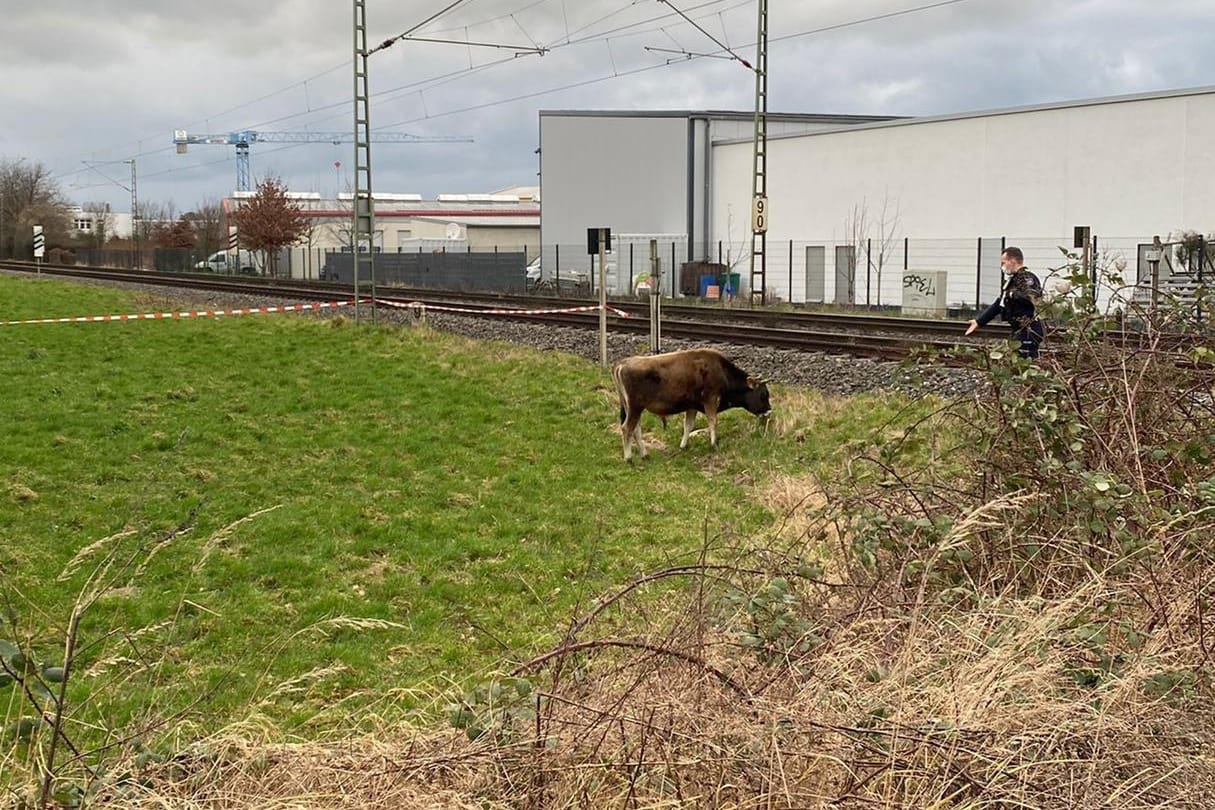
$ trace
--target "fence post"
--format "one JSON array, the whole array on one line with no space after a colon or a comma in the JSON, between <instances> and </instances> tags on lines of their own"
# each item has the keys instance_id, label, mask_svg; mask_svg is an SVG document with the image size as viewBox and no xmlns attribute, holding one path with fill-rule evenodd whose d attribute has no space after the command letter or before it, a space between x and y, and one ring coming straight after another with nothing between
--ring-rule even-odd
<instances>
[{"instance_id":1,"label":"fence post","mask_svg":"<svg viewBox=\"0 0 1215 810\"><path fill-rule=\"evenodd\" d=\"M1091 279L1094 291L1094 300L1096 302L1098 278L1097 256L1098 244L1098 238L1095 234L1092 238L1091 256L1090 260L1091 264Z\"/></svg>"},{"instance_id":2,"label":"fence post","mask_svg":"<svg viewBox=\"0 0 1215 810\"><path fill-rule=\"evenodd\" d=\"M788 301L791 305L793 297L792 293L793 287L793 240L790 238L788 245L789 256L788 265Z\"/></svg>"},{"instance_id":3,"label":"fence post","mask_svg":"<svg viewBox=\"0 0 1215 810\"><path fill-rule=\"evenodd\" d=\"M867 267L866 284L866 309L870 308L871 304L871 278L872 272L871 249L871 238L866 239L866 263Z\"/></svg>"},{"instance_id":4,"label":"fence post","mask_svg":"<svg viewBox=\"0 0 1215 810\"><path fill-rule=\"evenodd\" d=\"M653 355L661 352L661 270L656 239L651 239L649 244L650 262L650 274L651 284L649 292L650 310L650 350Z\"/></svg>"},{"instance_id":5,"label":"fence post","mask_svg":"<svg viewBox=\"0 0 1215 810\"><path fill-rule=\"evenodd\" d=\"M555 272L555 283L557 295L560 296L560 245L558 244L554 246L555 252L555 263L556 267Z\"/></svg>"},{"instance_id":6,"label":"fence post","mask_svg":"<svg viewBox=\"0 0 1215 810\"><path fill-rule=\"evenodd\" d=\"M980 307L981 293L982 248L983 237L979 237L977 241L976 260L976 283L975 310L978 311Z\"/></svg>"},{"instance_id":7,"label":"fence post","mask_svg":"<svg viewBox=\"0 0 1215 810\"><path fill-rule=\"evenodd\" d=\"M718 240L717 247L717 263L720 264L722 263L722 240Z\"/></svg>"},{"instance_id":8,"label":"fence post","mask_svg":"<svg viewBox=\"0 0 1215 810\"><path fill-rule=\"evenodd\" d=\"M1207 245L1205 237L1200 237L1199 244L1199 254L1197 278L1198 292L1195 302L1197 323L1201 323L1203 318L1202 305L1202 290L1204 279L1204 268L1207 258Z\"/></svg>"},{"instance_id":9,"label":"fence post","mask_svg":"<svg viewBox=\"0 0 1215 810\"><path fill-rule=\"evenodd\" d=\"M676 250L676 243L672 238L671 247L672 287L672 297L674 297L677 285L676 270L677 257Z\"/></svg>"},{"instance_id":10,"label":"fence post","mask_svg":"<svg viewBox=\"0 0 1215 810\"><path fill-rule=\"evenodd\" d=\"M628 291L630 295L634 291L634 249L635 243L630 242L629 247L629 286Z\"/></svg>"}]
</instances>

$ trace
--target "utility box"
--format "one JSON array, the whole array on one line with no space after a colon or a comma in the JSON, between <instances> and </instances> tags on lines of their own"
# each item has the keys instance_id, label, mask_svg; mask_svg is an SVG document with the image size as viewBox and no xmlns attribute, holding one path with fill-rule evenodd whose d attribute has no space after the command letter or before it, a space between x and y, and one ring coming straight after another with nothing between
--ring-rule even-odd
<instances>
[{"instance_id":1,"label":"utility box","mask_svg":"<svg viewBox=\"0 0 1215 810\"><path fill-rule=\"evenodd\" d=\"M906 271L903 276L902 287L902 311L907 314L935 316L943 316L946 312L947 273L943 271Z\"/></svg>"}]
</instances>

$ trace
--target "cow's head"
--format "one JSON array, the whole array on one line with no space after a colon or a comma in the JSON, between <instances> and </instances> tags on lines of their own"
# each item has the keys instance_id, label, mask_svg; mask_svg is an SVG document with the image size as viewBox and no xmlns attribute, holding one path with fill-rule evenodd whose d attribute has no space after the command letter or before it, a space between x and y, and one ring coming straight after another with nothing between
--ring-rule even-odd
<instances>
[{"instance_id":1,"label":"cow's head","mask_svg":"<svg viewBox=\"0 0 1215 810\"><path fill-rule=\"evenodd\" d=\"M743 397L743 405L748 412L760 416L767 415L771 410L769 392L765 381L755 377L747 377L747 389Z\"/></svg>"}]
</instances>

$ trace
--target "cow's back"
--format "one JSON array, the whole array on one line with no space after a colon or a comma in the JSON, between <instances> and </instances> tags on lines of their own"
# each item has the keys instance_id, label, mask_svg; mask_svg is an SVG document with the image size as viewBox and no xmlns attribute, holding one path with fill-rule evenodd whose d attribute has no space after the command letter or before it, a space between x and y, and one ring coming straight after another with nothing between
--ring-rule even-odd
<instances>
[{"instance_id":1,"label":"cow's back","mask_svg":"<svg viewBox=\"0 0 1215 810\"><path fill-rule=\"evenodd\" d=\"M721 353L711 349L695 349L649 356L635 356L622 361L615 370L617 384L633 407L649 410L661 416L691 410L702 410L706 399L720 395L726 380L726 364L730 363Z\"/></svg>"}]
</instances>

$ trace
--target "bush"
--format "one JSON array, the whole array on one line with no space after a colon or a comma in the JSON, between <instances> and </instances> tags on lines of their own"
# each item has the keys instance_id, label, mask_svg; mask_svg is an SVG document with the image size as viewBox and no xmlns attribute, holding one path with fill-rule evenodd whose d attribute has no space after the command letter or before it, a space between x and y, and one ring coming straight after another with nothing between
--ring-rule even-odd
<instances>
[{"instance_id":1,"label":"bush","mask_svg":"<svg viewBox=\"0 0 1215 810\"><path fill-rule=\"evenodd\" d=\"M1055 330L1043 360L1023 361L1012 346L958 352L955 358L981 369L987 383L971 398L947 402L928 420L860 442L850 467L797 510L805 527L792 542L704 544L699 561L643 576L575 622L562 646L517 668L548 701L494 757L492 784L522 806L659 802L711 796L714 805L945 807L1206 807L1215 802L1215 766L1204 753L1215 741L1209 723L1215 638L1215 378L1210 328L1162 311L1123 310L1121 320L1098 312L1096 291L1072 264L1073 295L1045 306ZM678 580L687 587L668 590L655 617L654 590ZM639 615L648 615L649 632L638 632Z\"/></svg>"}]
</instances>

